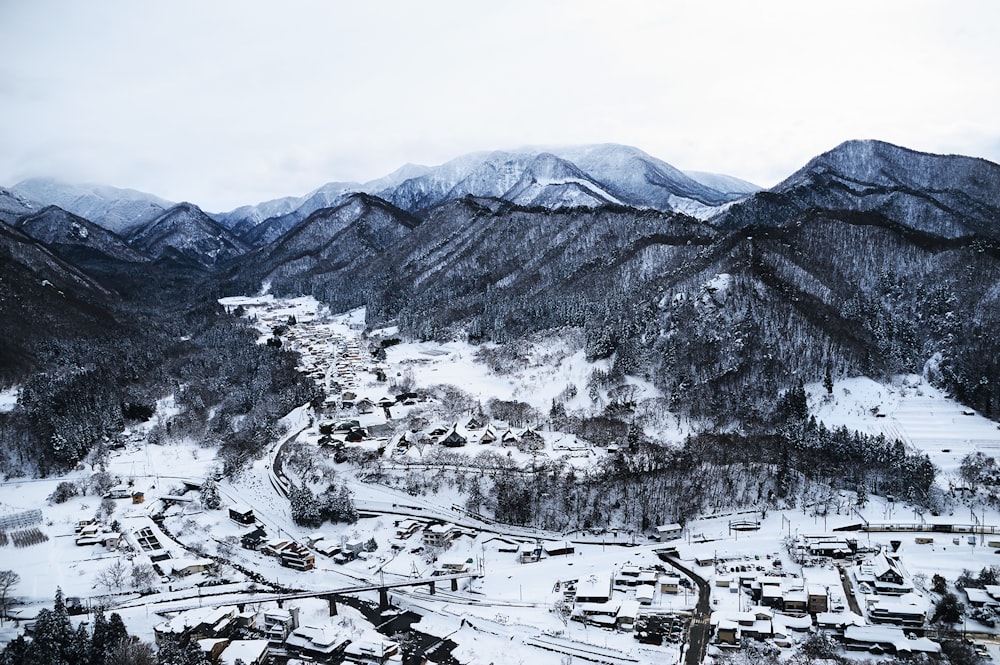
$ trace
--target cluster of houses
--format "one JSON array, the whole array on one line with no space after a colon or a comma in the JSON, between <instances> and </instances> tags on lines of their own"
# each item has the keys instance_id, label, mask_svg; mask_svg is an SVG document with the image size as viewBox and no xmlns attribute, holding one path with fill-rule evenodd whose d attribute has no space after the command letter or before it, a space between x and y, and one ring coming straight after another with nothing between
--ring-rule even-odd
<instances>
[{"instance_id":1,"label":"cluster of houses","mask_svg":"<svg viewBox=\"0 0 1000 665\"><path fill-rule=\"evenodd\" d=\"M512 447L528 451L539 451L545 448L545 439L532 427L519 431L507 426L499 427L483 418L473 416L464 425L457 422L450 425L439 425L427 431L409 431L398 434L390 441L393 454L404 454L411 446L428 445L439 445L447 447L463 447L470 444Z\"/></svg>"},{"instance_id":2,"label":"cluster of houses","mask_svg":"<svg viewBox=\"0 0 1000 665\"><path fill-rule=\"evenodd\" d=\"M839 640L850 650L867 651L874 654L935 654L941 651L940 644L921 636L929 607L927 600L917 592L897 557L884 550L860 556L856 542L832 538L798 544L799 555L839 558L857 558L849 573L860 592L864 616L849 611L839 602L831 608L833 594L827 586L807 583L797 576L773 570L756 570L754 566L727 566L727 574L716 575L715 585L739 596L739 609L714 611L711 620L719 646L739 647L745 640L767 640L787 648L813 630L819 630ZM743 610L744 599L749 607Z\"/></svg>"},{"instance_id":3,"label":"cluster of houses","mask_svg":"<svg viewBox=\"0 0 1000 665\"><path fill-rule=\"evenodd\" d=\"M74 542L78 546L88 546L101 545L108 549L117 549L121 540L121 534L115 531L109 526L101 523L95 519L80 520L74 528L75 534Z\"/></svg>"},{"instance_id":4,"label":"cluster of houses","mask_svg":"<svg viewBox=\"0 0 1000 665\"><path fill-rule=\"evenodd\" d=\"M682 589L690 584L686 579L675 575L665 574L658 570L626 564L617 574L593 575L583 579L560 582L559 586L563 592L565 600L572 603L571 619L589 624L626 631L633 630L641 612L649 610L657 595L677 595Z\"/></svg>"},{"instance_id":5,"label":"cluster of houses","mask_svg":"<svg viewBox=\"0 0 1000 665\"><path fill-rule=\"evenodd\" d=\"M300 625L299 608L276 608L263 611L242 611L238 607L225 606L214 608L199 608L180 612L154 627L154 638L159 647L168 642L183 643L196 642L209 662L221 665L235 665L239 660L248 665L263 665L275 657L284 660L292 658L320 662L392 663L401 661L399 645L372 630L359 635L340 630L332 624Z\"/></svg>"}]
</instances>

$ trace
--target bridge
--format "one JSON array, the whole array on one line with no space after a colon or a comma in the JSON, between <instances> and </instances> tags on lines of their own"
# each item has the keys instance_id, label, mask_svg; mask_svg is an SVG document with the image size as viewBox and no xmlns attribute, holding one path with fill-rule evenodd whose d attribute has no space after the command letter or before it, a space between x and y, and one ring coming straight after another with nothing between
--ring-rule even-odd
<instances>
[{"instance_id":1,"label":"bridge","mask_svg":"<svg viewBox=\"0 0 1000 665\"><path fill-rule=\"evenodd\" d=\"M437 583L450 582L452 591L457 591L459 579L476 579L482 577L482 572L476 571L459 573L436 575L428 577L390 582L375 582L331 589L277 593L254 593L251 597L219 603L220 606L229 605L236 605L241 608L248 603L276 602L282 608L285 601L307 598L324 598L329 602L330 616L337 615L336 597L378 590L379 594L379 611L389 610L388 593L389 589L423 586L427 586L431 595L435 595ZM183 611L200 607L205 598L199 598L199 602L186 606L172 606L170 611Z\"/></svg>"}]
</instances>

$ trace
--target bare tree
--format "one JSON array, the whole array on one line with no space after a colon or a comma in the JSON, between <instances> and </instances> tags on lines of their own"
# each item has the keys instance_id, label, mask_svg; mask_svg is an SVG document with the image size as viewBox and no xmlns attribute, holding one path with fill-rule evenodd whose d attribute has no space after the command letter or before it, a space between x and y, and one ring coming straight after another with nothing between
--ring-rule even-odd
<instances>
[{"instance_id":1,"label":"bare tree","mask_svg":"<svg viewBox=\"0 0 1000 665\"><path fill-rule=\"evenodd\" d=\"M95 578L98 583L108 588L109 591L116 589L120 591L125 584L129 576L130 572L127 566L119 559L108 567L98 573Z\"/></svg>"},{"instance_id":2,"label":"bare tree","mask_svg":"<svg viewBox=\"0 0 1000 665\"><path fill-rule=\"evenodd\" d=\"M12 570L2 570L0 573L0 605L2 605L2 613L0 613L0 625L6 616L7 610L8 595L13 588L21 581L19 574Z\"/></svg>"},{"instance_id":3,"label":"bare tree","mask_svg":"<svg viewBox=\"0 0 1000 665\"><path fill-rule=\"evenodd\" d=\"M127 639L120 641L111 647L104 661L106 665L155 665L158 661L155 653L150 644L132 639Z\"/></svg>"},{"instance_id":4,"label":"bare tree","mask_svg":"<svg viewBox=\"0 0 1000 665\"><path fill-rule=\"evenodd\" d=\"M144 563L132 566L131 573L131 581L134 588L144 591L150 589L157 578L154 570L151 565Z\"/></svg>"}]
</instances>

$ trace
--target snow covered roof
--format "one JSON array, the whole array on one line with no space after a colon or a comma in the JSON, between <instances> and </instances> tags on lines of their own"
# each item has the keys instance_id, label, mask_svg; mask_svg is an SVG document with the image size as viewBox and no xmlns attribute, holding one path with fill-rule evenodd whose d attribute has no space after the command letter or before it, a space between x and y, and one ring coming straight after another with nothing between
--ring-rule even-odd
<instances>
[{"instance_id":1,"label":"snow covered roof","mask_svg":"<svg viewBox=\"0 0 1000 665\"><path fill-rule=\"evenodd\" d=\"M222 653L220 657L220 663L224 665L235 665L237 660L241 660L247 664L255 663L259 661L262 655L267 653L268 640L233 640L229 645Z\"/></svg>"},{"instance_id":2,"label":"snow covered roof","mask_svg":"<svg viewBox=\"0 0 1000 665\"><path fill-rule=\"evenodd\" d=\"M323 652L332 651L347 639L331 625L321 626L304 625L294 630L286 639L286 645L293 647Z\"/></svg>"},{"instance_id":3,"label":"snow covered roof","mask_svg":"<svg viewBox=\"0 0 1000 665\"><path fill-rule=\"evenodd\" d=\"M927 638L921 638L911 639L906 636L902 628L887 626L860 626L850 625L845 630L844 636L846 640L857 643L885 645L892 645L897 652L915 652L940 653L941 649L939 644Z\"/></svg>"}]
</instances>

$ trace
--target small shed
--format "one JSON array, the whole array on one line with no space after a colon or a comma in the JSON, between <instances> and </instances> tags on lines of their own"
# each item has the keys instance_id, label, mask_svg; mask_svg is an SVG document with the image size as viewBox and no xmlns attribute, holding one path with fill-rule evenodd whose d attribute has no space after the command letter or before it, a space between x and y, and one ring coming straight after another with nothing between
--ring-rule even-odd
<instances>
[{"instance_id":1,"label":"small shed","mask_svg":"<svg viewBox=\"0 0 1000 665\"><path fill-rule=\"evenodd\" d=\"M229 518L237 523L245 525L253 525L256 521L252 508L244 505L237 505L229 507Z\"/></svg>"}]
</instances>

